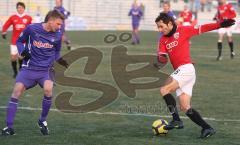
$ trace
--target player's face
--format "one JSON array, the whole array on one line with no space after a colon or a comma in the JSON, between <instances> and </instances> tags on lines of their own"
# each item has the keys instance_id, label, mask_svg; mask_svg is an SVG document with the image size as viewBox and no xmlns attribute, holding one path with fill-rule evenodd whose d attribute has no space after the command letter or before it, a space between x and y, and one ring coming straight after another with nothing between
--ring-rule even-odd
<instances>
[{"instance_id":1,"label":"player's face","mask_svg":"<svg viewBox=\"0 0 240 145\"><path fill-rule=\"evenodd\" d=\"M163 11L165 12L169 12L170 10L170 6L168 4L164 4L163 7Z\"/></svg>"},{"instance_id":2,"label":"player's face","mask_svg":"<svg viewBox=\"0 0 240 145\"><path fill-rule=\"evenodd\" d=\"M23 14L25 10L24 7L23 7L20 5L17 6L17 11L19 14Z\"/></svg>"},{"instance_id":3,"label":"player's face","mask_svg":"<svg viewBox=\"0 0 240 145\"><path fill-rule=\"evenodd\" d=\"M163 23L163 22L161 19L158 23L157 21L157 25L159 32L163 33L163 35L165 35L169 34L169 33L173 28L173 26L171 22L170 22L167 24Z\"/></svg>"},{"instance_id":4,"label":"player's face","mask_svg":"<svg viewBox=\"0 0 240 145\"><path fill-rule=\"evenodd\" d=\"M225 4L226 2L226 0L219 0L218 3L219 1L219 5Z\"/></svg>"},{"instance_id":5,"label":"player's face","mask_svg":"<svg viewBox=\"0 0 240 145\"><path fill-rule=\"evenodd\" d=\"M56 1L56 5L57 7L62 6L62 0L56 0L55 3Z\"/></svg>"},{"instance_id":6,"label":"player's face","mask_svg":"<svg viewBox=\"0 0 240 145\"><path fill-rule=\"evenodd\" d=\"M50 24L51 31L55 32L59 30L60 29L62 24L63 24L63 20L59 18L57 19L53 19L49 21L49 26Z\"/></svg>"}]
</instances>

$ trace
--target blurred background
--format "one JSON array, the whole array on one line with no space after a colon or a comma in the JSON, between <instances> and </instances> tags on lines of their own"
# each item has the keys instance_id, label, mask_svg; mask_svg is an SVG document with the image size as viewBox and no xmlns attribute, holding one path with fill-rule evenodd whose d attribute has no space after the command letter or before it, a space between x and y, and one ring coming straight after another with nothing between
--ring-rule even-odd
<instances>
[{"instance_id":1,"label":"blurred background","mask_svg":"<svg viewBox=\"0 0 240 145\"><path fill-rule=\"evenodd\" d=\"M128 16L128 12L132 5L134 1L132 0L63 0L63 4L64 8L71 12L70 16L66 21L66 29L69 30L131 30L131 17ZM162 4L166 1L170 1L171 7L177 17L178 13L184 9L184 5L188 5L189 9L195 14L197 14L197 18L199 24L211 21L216 13L216 8L218 4L217 0L138 0L137 2L144 10L144 16L141 21L140 28L142 30L154 30L156 29L154 21L156 17L162 10ZM35 22L41 21L49 10L54 8L55 4L55 0L20 0L26 4L26 12L33 17ZM8 16L16 12L15 4L19 0L1 0L0 7L0 28L6 20ZM239 12L239 4L238 0L229 0L228 2L232 4L237 12Z\"/></svg>"}]
</instances>

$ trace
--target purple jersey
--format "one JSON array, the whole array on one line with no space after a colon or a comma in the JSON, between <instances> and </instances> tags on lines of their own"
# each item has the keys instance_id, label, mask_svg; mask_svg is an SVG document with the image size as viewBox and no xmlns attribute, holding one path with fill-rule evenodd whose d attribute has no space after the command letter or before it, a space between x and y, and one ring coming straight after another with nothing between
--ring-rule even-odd
<instances>
[{"instance_id":1,"label":"purple jersey","mask_svg":"<svg viewBox=\"0 0 240 145\"><path fill-rule=\"evenodd\" d=\"M132 16L132 24L137 25L138 25L143 14L140 8L139 7L137 8L131 8L128 15L131 16Z\"/></svg>"},{"instance_id":2,"label":"purple jersey","mask_svg":"<svg viewBox=\"0 0 240 145\"><path fill-rule=\"evenodd\" d=\"M23 50L27 49L31 55L31 57L28 61L24 60L23 63L22 68L26 69L35 70L46 70L53 66L54 61L60 58L61 41L62 33L60 30L55 32L48 32L43 29L43 23L36 23L27 26L18 39L16 44L20 55L23 51Z\"/></svg>"},{"instance_id":3,"label":"purple jersey","mask_svg":"<svg viewBox=\"0 0 240 145\"><path fill-rule=\"evenodd\" d=\"M63 6L58 6L60 7L54 7L54 9L59 11L60 13L64 15L65 19L66 19L70 16L70 12L66 10Z\"/></svg>"},{"instance_id":4,"label":"purple jersey","mask_svg":"<svg viewBox=\"0 0 240 145\"><path fill-rule=\"evenodd\" d=\"M173 12L174 11L171 11L167 12L167 15L171 17L175 20L177 19L175 18L177 18Z\"/></svg>"}]
</instances>

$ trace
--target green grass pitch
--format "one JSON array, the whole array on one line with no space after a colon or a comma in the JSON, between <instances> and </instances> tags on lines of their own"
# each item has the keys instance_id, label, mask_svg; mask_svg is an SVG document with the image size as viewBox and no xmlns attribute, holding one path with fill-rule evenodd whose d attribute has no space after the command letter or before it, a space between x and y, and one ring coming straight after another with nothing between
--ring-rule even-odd
<instances>
[{"instance_id":1,"label":"green grass pitch","mask_svg":"<svg viewBox=\"0 0 240 145\"><path fill-rule=\"evenodd\" d=\"M48 136L42 136L37 126L37 122L40 112L37 108L41 108L41 101L43 93L39 86L25 92L21 98L19 106L23 108L18 110L15 120L14 128L16 132L16 136L4 137L0 136L0 145L11 145L15 144L24 145L123 145L198 145L206 144L211 145L225 145L240 144L240 117L239 113L240 107L240 79L239 75L240 69L240 38L238 33L234 35L236 55L235 59L231 60L228 46L226 41L224 41L223 56L223 61L216 61L217 47L217 33L210 33L195 37L191 41L191 46L192 57L195 63L197 75L197 81L193 91L192 106L199 111L216 130L216 134L210 138L205 140L198 139L200 132L200 128L187 119L183 112L179 114L183 117L185 128L181 130L172 130L164 137L154 137L150 126L154 120L161 118L169 121L171 119L162 98L159 94L159 88L144 90L137 90L137 94L135 98L129 98L120 90L113 78L110 67L111 63L111 56L112 48L119 45L125 45L128 49L128 55L134 55L155 54L156 50L156 44L158 36L158 32L141 31L141 44L132 46L129 42L121 42L118 38L115 43L108 44L104 42L104 37L108 34L114 34L119 36L122 32L110 31L80 31L67 33L75 48L90 46L97 49L102 52L103 58L96 72L91 75L84 74L83 72L87 59L83 58L72 64L66 75L93 80L107 84L117 89L119 93L118 98L112 103L91 113L65 113L54 110L49 113L48 120L48 124L51 134ZM12 78L12 72L9 59L9 43L0 39L0 128L5 127L5 107L11 94L14 82ZM57 85L53 94L57 94L65 90L69 90L76 93L71 99L71 103L75 105L85 104L98 98L102 93L93 90L76 87L70 87ZM163 70L163 71L169 74L173 71L169 63ZM69 53L63 44L62 54ZM26 106L33 109L26 109ZM57 107L53 104L53 109Z\"/></svg>"}]
</instances>

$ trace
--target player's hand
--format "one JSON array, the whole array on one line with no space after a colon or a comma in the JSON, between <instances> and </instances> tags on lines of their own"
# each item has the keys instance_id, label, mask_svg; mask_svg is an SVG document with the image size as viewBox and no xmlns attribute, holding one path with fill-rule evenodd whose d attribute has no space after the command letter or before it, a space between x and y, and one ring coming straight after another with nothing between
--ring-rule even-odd
<instances>
[{"instance_id":1,"label":"player's hand","mask_svg":"<svg viewBox=\"0 0 240 145\"><path fill-rule=\"evenodd\" d=\"M20 54L23 58L24 60L28 61L31 57L31 55L27 49L23 50L21 54Z\"/></svg>"},{"instance_id":2,"label":"player's hand","mask_svg":"<svg viewBox=\"0 0 240 145\"><path fill-rule=\"evenodd\" d=\"M236 21L233 19L227 19L223 20L220 24L220 28L221 27L225 28L223 27L229 27L235 24Z\"/></svg>"},{"instance_id":3,"label":"player's hand","mask_svg":"<svg viewBox=\"0 0 240 145\"><path fill-rule=\"evenodd\" d=\"M7 39L6 34L7 33L2 33L2 38L6 40Z\"/></svg>"},{"instance_id":4,"label":"player's hand","mask_svg":"<svg viewBox=\"0 0 240 145\"><path fill-rule=\"evenodd\" d=\"M163 64L159 62L154 62L153 65L155 68L160 69L163 67Z\"/></svg>"},{"instance_id":5,"label":"player's hand","mask_svg":"<svg viewBox=\"0 0 240 145\"><path fill-rule=\"evenodd\" d=\"M65 60L62 58L61 58L57 60L58 63L66 68L70 67L69 66L69 65L66 60Z\"/></svg>"}]
</instances>

